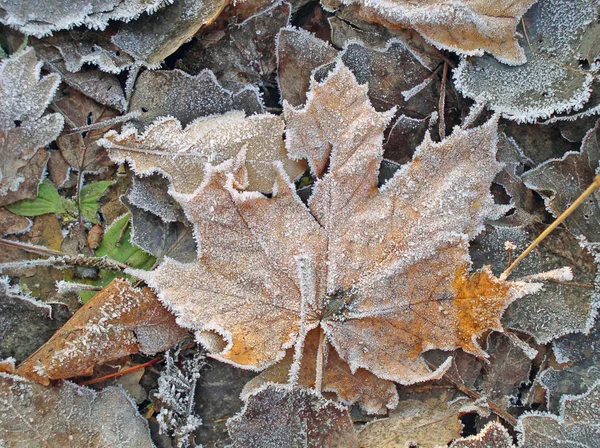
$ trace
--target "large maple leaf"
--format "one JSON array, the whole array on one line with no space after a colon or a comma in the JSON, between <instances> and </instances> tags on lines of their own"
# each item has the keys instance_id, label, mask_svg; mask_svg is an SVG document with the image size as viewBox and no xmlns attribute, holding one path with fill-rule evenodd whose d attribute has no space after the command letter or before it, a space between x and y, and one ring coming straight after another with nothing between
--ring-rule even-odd
<instances>
[{"instance_id":1,"label":"large maple leaf","mask_svg":"<svg viewBox=\"0 0 600 448\"><path fill-rule=\"evenodd\" d=\"M462 349L478 356L486 356L476 338L487 329L503 330L499 319L510 302L540 287L536 284L500 281L487 269L469 274L468 242L483 229L485 219L500 217L508 208L494 204L488 188L501 167L495 158L498 120L493 119L476 129L459 129L439 144L426 137L411 161L378 189L378 172L382 157L383 132L392 114L376 112L368 101L366 86L359 85L348 69L339 63L324 82L313 84L307 105L301 109L286 108L287 144L292 156L307 158L319 177L307 207L302 203L280 162L274 164L277 173L272 196L242 190L245 174L243 155L214 167L208 166L203 185L191 195L176 195L194 226L199 249L197 262L186 264L167 259L153 272L134 272L156 290L163 302L175 312L179 324L196 331L196 336L218 359L246 369L261 370L280 361L289 347L295 349L290 378L295 381L301 373L303 343L310 330L318 329L320 337L317 371L323 368L326 347L331 347L354 373L363 368L382 379L408 384L440 376L449 362L432 372L419 355L428 349Z\"/></svg>"}]
</instances>

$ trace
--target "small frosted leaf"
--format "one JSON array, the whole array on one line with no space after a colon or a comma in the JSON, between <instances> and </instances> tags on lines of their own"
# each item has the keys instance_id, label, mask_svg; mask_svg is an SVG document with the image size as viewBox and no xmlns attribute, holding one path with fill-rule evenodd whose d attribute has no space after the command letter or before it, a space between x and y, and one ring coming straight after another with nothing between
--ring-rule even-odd
<instances>
[{"instance_id":1,"label":"small frosted leaf","mask_svg":"<svg viewBox=\"0 0 600 448\"><path fill-rule=\"evenodd\" d=\"M267 384L249 396L241 413L229 419L227 423L228 430L236 448L254 447L271 448L287 447L294 448L330 448L339 447L358 448L359 444L349 414L345 408L325 399L313 390L295 387L287 387Z\"/></svg>"},{"instance_id":2,"label":"small frosted leaf","mask_svg":"<svg viewBox=\"0 0 600 448\"><path fill-rule=\"evenodd\" d=\"M450 446L450 448L515 448L512 438L505 427L499 423L494 422L490 422L477 434L472 436L455 440Z\"/></svg>"},{"instance_id":3,"label":"small frosted leaf","mask_svg":"<svg viewBox=\"0 0 600 448\"><path fill-rule=\"evenodd\" d=\"M138 413L136 405L121 388L109 387L97 393L90 389L67 382L62 382L55 386L45 387L17 376L0 373L0 438L5 446L31 448L43 446L54 447L84 446L89 447L120 447L145 448L154 446L150 436L147 421Z\"/></svg>"},{"instance_id":4,"label":"small frosted leaf","mask_svg":"<svg viewBox=\"0 0 600 448\"><path fill-rule=\"evenodd\" d=\"M492 4L488 2L474 1L457 2L450 0L436 0L418 3L410 0L376 0L372 1L362 0L344 0L345 4L357 4L361 9L361 15L371 20L393 28L411 28L416 30L428 41L439 48L450 50L465 55L481 55L486 51L503 62L511 64L519 64L525 61L522 48L514 37L517 25L525 12L536 0L522 0Z\"/></svg>"},{"instance_id":5,"label":"small frosted leaf","mask_svg":"<svg viewBox=\"0 0 600 448\"><path fill-rule=\"evenodd\" d=\"M41 65L37 62L33 48L27 48L5 60L0 67L0 136L3 143L0 153L0 199L3 205L9 202L1 198L9 193L18 193L21 185L26 181L25 170L28 164L32 163L39 149L49 143L57 137L63 126L63 120L60 114L42 115L52 99L60 81L58 76L53 74L40 78Z\"/></svg>"},{"instance_id":6,"label":"small frosted leaf","mask_svg":"<svg viewBox=\"0 0 600 448\"><path fill-rule=\"evenodd\" d=\"M134 289L126 280L116 279L79 310L52 338L19 366L16 373L46 385L52 380L91 375L95 366L131 354L140 352L151 354L166 350L188 333L175 324L174 316L161 306L156 297L149 289Z\"/></svg>"},{"instance_id":7,"label":"small frosted leaf","mask_svg":"<svg viewBox=\"0 0 600 448\"><path fill-rule=\"evenodd\" d=\"M466 96L484 104L508 118L520 122L532 122L539 118L547 118L553 114L581 109L590 98L591 88L594 77L591 71L579 67L580 59L587 59L591 64L600 48L588 48L594 41L598 26L596 20L600 13L600 3L596 0L574 2L570 0L547 0L536 3L523 17L525 29L520 30L523 36L520 40L527 58L527 63L516 67L505 65L488 56L462 61L454 75L457 88Z\"/></svg>"},{"instance_id":8,"label":"small frosted leaf","mask_svg":"<svg viewBox=\"0 0 600 448\"><path fill-rule=\"evenodd\" d=\"M519 418L517 429L519 433L519 446L523 448L546 448L552 446L595 447L600 445L600 429L598 425L598 416L600 412L600 382L596 382L588 391L580 395L567 395L562 398L560 408L560 415L538 412L527 413Z\"/></svg>"},{"instance_id":9,"label":"small frosted leaf","mask_svg":"<svg viewBox=\"0 0 600 448\"><path fill-rule=\"evenodd\" d=\"M180 193L193 193L203 182L206 164L214 165L235 157L245 147L250 189L271 192L275 172L272 168L272 162L279 160L283 161L287 172L293 179L303 172L303 163L290 161L287 157L282 137L283 131L283 122L279 117L268 114L255 115L245 119L244 112L231 112L223 115L197 119L184 128L175 118L164 118L155 122L141 136L131 129L118 134L114 131L107 134L102 142L109 150L109 154L112 160L119 163L129 161L137 174L144 175L156 172L165 173L171 180L173 189Z\"/></svg>"}]
</instances>

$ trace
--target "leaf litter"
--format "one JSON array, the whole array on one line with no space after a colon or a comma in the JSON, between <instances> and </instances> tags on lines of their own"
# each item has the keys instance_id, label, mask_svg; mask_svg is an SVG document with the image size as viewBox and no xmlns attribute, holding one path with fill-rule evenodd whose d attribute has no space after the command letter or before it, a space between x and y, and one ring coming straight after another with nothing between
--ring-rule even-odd
<instances>
[{"instance_id":1,"label":"leaf litter","mask_svg":"<svg viewBox=\"0 0 600 448\"><path fill-rule=\"evenodd\" d=\"M80 421L88 446L328 446L546 446L568 443L595 447L595 399L598 284L597 193L593 193L503 281L508 264L597 178L598 6L595 1L525 0L509 6L437 1L417 5L410 2L258 1L229 5L222 1L62 3L58 0L40 9L30 1L0 5L1 38L6 148L0 171L11 186L0 198L1 271L8 275L1 332L3 386L2 397L23 415L40 412L24 392L55 410L31 419L4 413L0 419L0 442L26 447L28 442L69 445L69 436L77 438L60 419L70 411L69 390L86 399ZM115 420L104 411L92 411L106 394L121 411ZM115 374L138 402L137 411L122 390L108 387ZM85 376L97 393L59 379ZM185 342L171 346L192 329L200 346ZM42 387L10 375L16 371L49 385ZM35 435L13 441L20 424ZM143 288L132 274L146 280L160 295ZM114 317L98 317L107 306ZM151 351L143 341L159 341Z\"/></svg>"}]
</instances>

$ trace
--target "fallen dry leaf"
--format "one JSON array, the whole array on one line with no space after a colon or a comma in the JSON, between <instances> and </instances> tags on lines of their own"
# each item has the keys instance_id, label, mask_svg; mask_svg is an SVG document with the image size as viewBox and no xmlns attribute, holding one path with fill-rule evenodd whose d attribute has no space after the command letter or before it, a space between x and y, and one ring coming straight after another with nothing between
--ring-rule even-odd
<instances>
[{"instance_id":1,"label":"fallen dry leaf","mask_svg":"<svg viewBox=\"0 0 600 448\"><path fill-rule=\"evenodd\" d=\"M478 434L468 437L459 439L453 442L450 446L452 448L515 448L515 446L512 442L512 438L504 426L503 427L500 423L492 422L486 425Z\"/></svg>"},{"instance_id":2,"label":"fallen dry leaf","mask_svg":"<svg viewBox=\"0 0 600 448\"><path fill-rule=\"evenodd\" d=\"M241 412L227 421L227 428L236 448L254 447L269 448L289 447L324 448L344 447L355 448L359 446L350 416L345 408L325 399L315 391L303 388L266 384L250 396Z\"/></svg>"},{"instance_id":3,"label":"fallen dry leaf","mask_svg":"<svg viewBox=\"0 0 600 448\"><path fill-rule=\"evenodd\" d=\"M109 149L109 154L113 161L120 163L129 161L136 173L144 175L159 171L171 178L173 190L180 193L193 193L203 182L206 163L218 163L236 156L241 149L246 147L246 152L249 181L249 188L261 191L272 191L274 173L271 163L276 160L282 160L290 177L295 178L303 172L304 164L287 160L282 136L285 127L280 117L268 114L255 115L245 118L244 113L235 111L218 116L198 118L183 129L178 120L171 118L159 119L140 136L133 128L118 134L113 131L105 135L102 144Z\"/></svg>"},{"instance_id":4,"label":"fallen dry leaf","mask_svg":"<svg viewBox=\"0 0 600 448\"><path fill-rule=\"evenodd\" d=\"M471 130L456 129L452 135L439 144L426 137L413 159L379 190L377 186L383 135L390 113L376 113L367 99L366 86L358 85L351 72L340 63L322 84L314 84L305 110L287 110L288 126L286 142L298 157L307 157L319 173L329 157L329 168L315 186L307 209L279 163L272 197L237 190L244 173L243 154L216 167L208 166L203 185L192 195L175 195L194 226L200 254L196 262L186 264L167 260L152 272L132 271L159 292L160 299L177 314L179 324L194 331L215 358L247 369L261 370L284 358L286 349L295 346L295 365L289 378L297 376L305 334L320 326L324 338L355 373L360 367L383 379L408 384L440 376L449 364L449 360L433 373L419 357L422 352L435 348L450 350L458 347L478 356L487 356L477 343L478 335L490 329L502 330L499 319L510 302L540 288L539 284L500 281L487 269L469 274L468 242L482 230L485 219L501 216L508 208L494 204L488 188L500 166L495 160L497 119Z\"/></svg>"},{"instance_id":5,"label":"fallen dry leaf","mask_svg":"<svg viewBox=\"0 0 600 448\"><path fill-rule=\"evenodd\" d=\"M145 448L154 446L151 440L147 422L138 412L135 404L121 388L109 387L97 393L90 389L67 382L63 382L56 386L46 387L17 376L0 372L0 441L7 447L33 448L44 447L64 447L83 446L91 448L118 447Z\"/></svg>"},{"instance_id":6,"label":"fallen dry leaf","mask_svg":"<svg viewBox=\"0 0 600 448\"><path fill-rule=\"evenodd\" d=\"M63 120L61 114L52 114L41 116L52 99L60 81L59 77L53 74L40 78L41 64L37 62L33 48L27 48L5 60L0 67L0 205L9 204L3 196L13 192L12 199L17 200L28 196L28 192L15 199L15 195L26 183L27 177L25 171L28 165L37 161L36 155L39 149L49 143L57 137L63 126ZM39 181L39 176L31 176L35 180Z\"/></svg>"},{"instance_id":7,"label":"fallen dry leaf","mask_svg":"<svg viewBox=\"0 0 600 448\"><path fill-rule=\"evenodd\" d=\"M135 353L142 352L149 355L166 350L179 340L187 335L187 332L177 326L172 315L158 302L156 296L148 289L135 289L124 279L116 279L75 313L75 314L51 339L17 367L17 374L44 384L49 384L50 380L64 379L91 375L95 365Z\"/></svg>"}]
</instances>

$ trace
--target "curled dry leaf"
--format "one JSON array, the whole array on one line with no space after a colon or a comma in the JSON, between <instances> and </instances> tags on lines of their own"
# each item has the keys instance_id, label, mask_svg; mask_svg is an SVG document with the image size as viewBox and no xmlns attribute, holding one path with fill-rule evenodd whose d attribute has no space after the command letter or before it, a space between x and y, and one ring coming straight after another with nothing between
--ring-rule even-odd
<instances>
[{"instance_id":1,"label":"curled dry leaf","mask_svg":"<svg viewBox=\"0 0 600 448\"><path fill-rule=\"evenodd\" d=\"M379 167L382 159L382 134L391 114L375 112L367 99L365 86L359 86L351 72L340 63L322 84L314 84L305 110L287 110L288 124L287 143L298 157L307 156L320 173L329 157L329 169L316 184L307 209L279 163L272 197L238 190L239 179L244 177L243 154L216 167L208 167L203 186L192 195L176 195L194 228L200 254L196 262L187 264L167 260L152 272L135 271L135 275L147 281L177 316L179 325L195 330L197 339L207 346L215 358L248 369L261 370L284 358L286 348L295 347L291 380L297 377L305 335L319 326L324 338L355 373L360 367L386 380L408 384L441 376L449 361L432 373L419 354L433 348L449 350L459 347L478 356L486 356L476 339L484 331L502 328L499 319L510 302L540 288L539 284L500 281L487 269L469 274L468 241L482 230L485 219L500 217L508 208L494 204L488 188L500 166L495 159L497 123L494 119L472 130L459 129L439 144L426 137L411 163L403 167L382 188L377 188ZM314 101L319 113L308 115Z\"/></svg>"},{"instance_id":2,"label":"curled dry leaf","mask_svg":"<svg viewBox=\"0 0 600 448\"><path fill-rule=\"evenodd\" d=\"M63 379L91 375L95 366L130 354L141 352L151 355L168 349L176 342L187 335L187 332L177 326L174 318L158 301L155 295L148 288L138 289L132 288L126 280L116 279L79 310L51 339L21 364L16 371L17 374L44 384L49 384L50 380Z\"/></svg>"},{"instance_id":3,"label":"curled dry leaf","mask_svg":"<svg viewBox=\"0 0 600 448\"><path fill-rule=\"evenodd\" d=\"M83 446L92 448L115 447L148 448L153 446L146 420L138 413L136 405L122 389L115 387L109 387L97 393L90 389L78 386L69 382L63 382L56 386L45 387L17 376L0 372L0 439L5 447L35 448L40 447L62 447Z\"/></svg>"},{"instance_id":4,"label":"curled dry leaf","mask_svg":"<svg viewBox=\"0 0 600 448\"><path fill-rule=\"evenodd\" d=\"M337 447L358 448L359 444L349 414L345 408L325 399L315 391L302 388L267 384L251 395L241 412L227 421L227 428L236 448L252 447L273 448L285 447L296 448L332 448Z\"/></svg>"},{"instance_id":5,"label":"curled dry leaf","mask_svg":"<svg viewBox=\"0 0 600 448\"><path fill-rule=\"evenodd\" d=\"M453 442L450 446L450 448L516 448L512 441L512 438L504 426L499 423L493 422L489 422L478 434L468 437L459 439Z\"/></svg>"},{"instance_id":6,"label":"curled dry leaf","mask_svg":"<svg viewBox=\"0 0 600 448\"><path fill-rule=\"evenodd\" d=\"M26 184L30 173L26 172L29 164L35 164L38 160L37 154L39 149L49 143L57 137L63 126L63 120L61 114L52 114L41 116L52 99L60 81L59 76L53 74L40 78L41 64L37 62L33 48L27 48L5 60L0 67L0 205L8 204L6 195L11 193L10 202L21 199L35 197L40 176L32 175L36 190L20 192ZM48 158L44 155L44 165Z\"/></svg>"},{"instance_id":7,"label":"curled dry leaf","mask_svg":"<svg viewBox=\"0 0 600 448\"><path fill-rule=\"evenodd\" d=\"M596 382L588 391L580 395L567 395L562 398L560 417L550 413L534 412L528 413L520 417L517 429L519 433L519 446L523 448L545 448L555 446L595 447L600 445L600 428L598 424L598 415L600 411L600 382Z\"/></svg>"},{"instance_id":8,"label":"curled dry leaf","mask_svg":"<svg viewBox=\"0 0 600 448\"><path fill-rule=\"evenodd\" d=\"M302 173L304 165L287 159L286 153L282 137L284 125L280 117L268 114L256 115L246 118L243 112L236 111L214 117L199 118L183 129L177 119L167 118L157 121L140 136L133 128L120 134L113 131L107 134L101 143L108 148L112 160L119 163L129 161L136 173L144 175L159 171L165 174L172 180L172 188L179 193L191 194L204 182L204 169L207 163L218 163L236 156L245 147L248 172L249 189L263 191L271 191L275 172L272 168L272 162L278 160L283 161L287 173L294 179Z\"/></svg>"},{"instance_id":9,"label":"curled dry leaf","mask_svg":"<svg viewBox=\"0 0 600 448\"><path fill-rule=\"evenodd\" d=\"M432 0L424 2L416 2L409 0L342 0L347 4L356 4L360 6L362 16L392 28L411 28L416 30L428 41L439 48L446 49L465 55L481 55L487 51L500 61L513 65L525 63L525 54L515 38L516 28L522 16L536 0L521 0L492 3L480 0L469 0L458 2L451 0Z\"/></svg>"}]
</instances>

